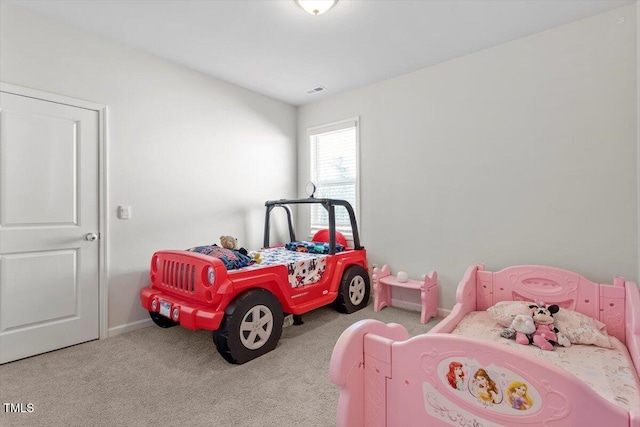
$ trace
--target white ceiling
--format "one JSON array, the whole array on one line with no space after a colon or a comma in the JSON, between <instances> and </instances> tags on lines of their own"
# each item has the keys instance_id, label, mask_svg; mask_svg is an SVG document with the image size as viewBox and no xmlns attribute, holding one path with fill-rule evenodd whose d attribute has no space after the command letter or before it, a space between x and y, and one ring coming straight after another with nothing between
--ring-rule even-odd
<instances>
[{"instance_id":1,"label":"white ceiling","mask_svg":"<svg viewBox=\"0 0 640 427\"><path fill-rule=\"evenodd\" d=\"M335 7L322 16L310 16L290 0L13 0L11 2L140 49L218 78L294 105L301 105L355 88L365 86L505 42L632 3L637 0L339 0ZM322 85L328 90L308 96L305 91Z\"/></svg>"}]
</instances>

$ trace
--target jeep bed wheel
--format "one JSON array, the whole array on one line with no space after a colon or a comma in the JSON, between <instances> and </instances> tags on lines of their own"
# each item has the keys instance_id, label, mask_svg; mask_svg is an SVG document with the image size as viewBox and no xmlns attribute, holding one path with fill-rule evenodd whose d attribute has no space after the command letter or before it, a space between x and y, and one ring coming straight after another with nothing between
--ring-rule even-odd
<instances>
[{"instance_id":1,"label":"jeep bed wheel","mask_svg":"<svg viewBox=\"0 0 640 427\"><path fill-rule=\"evenodd\" d=\"M225 311L225 316L218 330L213 332L213 340L219 353L230 363L243 364L272 350L276 347L282 333L284 315L280 304L277 298L266 290L259 289L250 291L240 296L230 304Z\"/></svg>"},{"instance_id":2,"label":"jeep bed wheel","mask_svg":"<svg viewBox=\"0 0 640 427\"><path fill-rule=\"evenodd\" d=\"M174 321L173 320L161 315L157 312L155 312L149 311L150 316L154 323L159 326L163 328L169 328L178 325L178 323Z\"/></svg>"},{"instance_id":3,"label":"jeep bed wheel","mask_svg":"<svg viewBox=\"0 0 640 427\"><path fill-rule=\"evenodd\" d=\"M370 292L370 280L367 271L362 267L358 265L354 265L345 270L340 286L338 295L335 301L335 307L339 312L346 313L352 313L365 307L368 303Z\"/></svg>"}]
</instances>

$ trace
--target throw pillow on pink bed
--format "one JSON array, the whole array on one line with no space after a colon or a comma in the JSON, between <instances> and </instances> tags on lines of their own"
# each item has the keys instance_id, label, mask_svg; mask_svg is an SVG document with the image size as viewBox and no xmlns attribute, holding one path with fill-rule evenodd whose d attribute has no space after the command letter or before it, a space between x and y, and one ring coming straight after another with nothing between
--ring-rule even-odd
<instances>
[{"instance_id":1,"label":"throw pillow on pink bed","mask_svg":"<svg viewBox=\"0 0 640 427\"><path fill-rule=\"evenodd\" d=\"M520 301L502 301L487 309L487 310L498 324L504 327L509 327L516 315L521 314L529 313L528 302Z\"/></svg>"},{"instance_id":2,"label":"throw pillow on pink bed","mask_svg":"<svg viewBox=\"0 0 640 427\"><path fill-rule=\"evenodd\" d=\"M578 312L561 308L559 312L554 315L556 327L562 333L574 344L579 344L594 345L599 347L610 348L614 347L606 330L606 326L604 323Z\"/></svg>"},{"instance_id":3,"label":"throw pillow on pink bed","mask_svg":"<svg viewBox=\"0 0 640 427\"><path fill-rule=\"evenodd\" d=\"M599 347L610 348L614 347L606 330L606 325L599 321L576 311L561 308L559 312L554 315L555 321L554 323L560 332L566 336L572 344L577 344L594 345ZM523 309L528 312L528 305L533 303L521 301L502 301L487 309L494 320L500 325L504 327L509 327L514 317L518 314L523 314Z\"/></svg>"}]
</instances>

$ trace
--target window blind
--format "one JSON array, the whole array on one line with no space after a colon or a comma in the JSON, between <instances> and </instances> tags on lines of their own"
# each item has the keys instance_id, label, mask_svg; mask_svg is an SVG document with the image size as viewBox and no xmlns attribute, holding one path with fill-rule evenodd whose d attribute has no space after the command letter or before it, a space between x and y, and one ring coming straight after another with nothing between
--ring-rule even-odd
<instances>
[{"instance_id":1,"label":"window blind","mask_svg":"<svg viewBox=\"0 0 640 427\"><path fill-rule=\"evenodd\" d=\"M331 198L347 200L355 210L357 206L357 175L358 171L357 158L357 121L351 120L325 127L317 128L309 132L310 138L310 179L316 186L315 198ZM312 233L320 229L328 227L328 212L321 206L316 205L311 208L310 224ZM348 212L342 207L336 207L336 227L342 232L349 234L351 230Z\"/></svg>"}]
</instances>

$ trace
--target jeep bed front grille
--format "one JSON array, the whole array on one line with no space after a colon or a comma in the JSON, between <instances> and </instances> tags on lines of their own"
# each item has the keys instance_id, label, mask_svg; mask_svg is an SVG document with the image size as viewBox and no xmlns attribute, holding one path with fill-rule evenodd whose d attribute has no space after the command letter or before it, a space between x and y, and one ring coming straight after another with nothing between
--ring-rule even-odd
<instances>
[{"instance_id":1,"label":"jeep bed front grille","mask_svg":"<svg viewBox=\"0 0 640 427\"><path fill-rule=\"evenodd\" d=\"M165 259L163 263L163 271L162 284L176 291L181 291L193 293L195 292L195 281L196 269L195 265L187 263L168 260Z\"/></svg>"}]
</instances>

